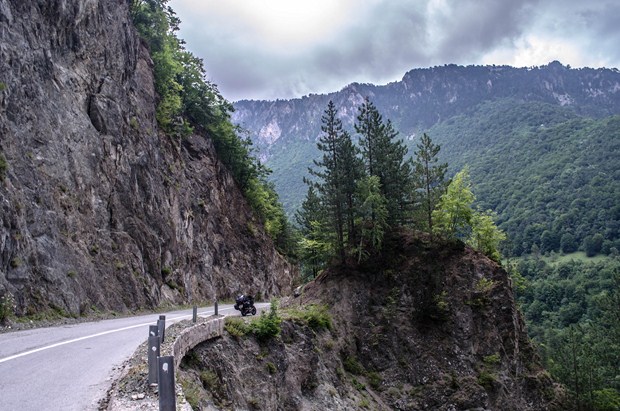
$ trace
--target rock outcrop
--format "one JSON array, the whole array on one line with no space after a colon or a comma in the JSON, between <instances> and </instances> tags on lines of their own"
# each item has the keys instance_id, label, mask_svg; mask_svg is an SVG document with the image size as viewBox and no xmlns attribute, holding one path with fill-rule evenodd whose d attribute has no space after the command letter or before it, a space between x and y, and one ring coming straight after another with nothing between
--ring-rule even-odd
<instances>
[{"instance_id":1,"label":"rock outcrop","mask_svg":"<svg viewBox=\"0 0 620 411\"><path fill-rule=\"evenodd\" d=\"M0 171L0 295L11 293L17 301L17 315L34 314L49 311L76 316L95 310L124 310L158 306L165 303L184 303L230 297L239 291L271 296L290 290L295 270L280 256L262 229L227 170L220 163L208 136L196 134L180 141L160 133L155 118L157 97L153 85L152 60L132 25L126 0L60 0L40 1L0 0L0 161L7 164Z\"/></svg>"},{"instance_id":2,"label":"rock outcrop","mask_svg":"<svg viewBox=\"0 0 620 411\"><path fill-rule=\"evenodd\" d=\"M192 401L204 409L355 410L363 409L398 410L543 410L562 409L563 393L542 367L527 334L514 300L509 275L495 263L459 242L434 245L420 237L403 235L391 238L385 246L386 253L372 264L350 268L332 268L307 285L301 296L289 302L288 308L296 308L310 303L327 305L332 317L333 329L313 329L296 321L283 322L281 336L262 343L250 338L227 337L201 344L186 358L180 379L194 389Z\"/></svg>"}]
</instances>

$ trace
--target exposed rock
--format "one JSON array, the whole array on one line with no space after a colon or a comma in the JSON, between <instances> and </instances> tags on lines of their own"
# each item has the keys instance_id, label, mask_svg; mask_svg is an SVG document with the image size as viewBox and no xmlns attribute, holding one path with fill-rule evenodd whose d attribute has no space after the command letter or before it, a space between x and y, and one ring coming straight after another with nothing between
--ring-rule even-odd
<instances>
[{"instance_id":1,"label":"exposed rock","mask_svg":"<svg viewBox=\"0 0 620 411\"><path fill-rule=\"evenodd\" d=\"M153 85L152 61L131 24L126 0L46 1L0 0L0 152L9 166L0 184L0 295L10 291L17 299L18 314L33 314L48 310L77 317L95 310L127 310L164 304L227 298L241 291L269 297L291 289L294 270L276 251L257 221L227 170L220 164L208 136L193 135L181 142L159 133L155 117L156 97Z\"/></svg>"},{"instance_id":2,"label":"exposed rock","mask_svg":"<svg viewBox=\"0 0 620 411\"><path fill-rule=\"evenodd\" d=\"M302 295L289 301L289 307L310 303L327 304L335 324L332 330L314 331L306 326L285 321L280 337L262 344L251 338L228 337L203 343L186 357L182 376L186 386L193 387L193 402L203 409L341 410L375 409L379 410L543 410L562 409L562 392L543 369L529 340L520 315L515 305L509 277L500 266L458 242L435 246L420 238L404 235L390 239L384 248L388 251L371 266L331 269L306 286Z\"/></svg>"}]
</instances>

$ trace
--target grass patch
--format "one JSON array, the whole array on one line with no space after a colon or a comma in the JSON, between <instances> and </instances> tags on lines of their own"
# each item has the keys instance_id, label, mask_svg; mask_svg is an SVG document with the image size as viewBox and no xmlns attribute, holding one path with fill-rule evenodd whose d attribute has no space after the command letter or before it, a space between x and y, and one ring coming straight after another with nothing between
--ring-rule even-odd
<instances>
[{"instance_id":1,"label":"grass patch","mask_svg":"<svg viewBox=\"0 0 620 411\"><path fill-rule=\"evenodd\" d=\"M281 324L282 320L279 315L277 309L277 304L275 301L271 303L270 313L266 314L263 312L259 318L246 322L244 318L238 317L226 317L224 327L227 332L234 337L240 338L249 334L254 334L257 339L263 342L279 335L281 331Z\"/></svg>"},{"instance_id":2,"label":"grass patch","mask_svg":"<svg viewBox=\"0 0 620 411\"><path fill-rule=\"evenodd\" d=\"M211 390L214 390L218 389L220 384L219 379L216 373L212 371L204 371L200 373L200 380L204 388Z\"/></svg>"},{"instance_id":3,"label":"grass patch","mask_svg":"<svg viewBox=\"0 0 620 411\"><path fill-rule=\"evenodd\" d=\"M227 332L232 336L236 338L242 337L246 335L251 332L251 327L245 322L243 318L239 317L226 317L224 327Z\"/></svg>"},{"instance_id":4,"label":"grass patch","mask_svg":"<svg viewBox=\"0 0 620 411\"><path fill-rule=\"evenodd\" d=\"M499 364L500 362L500 355L497 353L487 356L486 355L483 359L484 364L488 366L494 366Z\"/></svg>"},{"instance_id":5,"label":"grass patch","mask_svg":"<svg viewBox=\"0 0 620 411\"><path fill-rule=\"evenodd\" d=\"M200 409L200 405L203 397L201 389L197 382L185 378L181 378L180 382L185 398L190 405L194 409Z\"/></svg>"},{"instance_id":6,"label":"grass patch","mask_svg":"<svg viewBox=\"0 0 620 411\"><path fill-rule=\"evenodd\" d=\"M478 376L477 380L478 384L485 388L486 389L491 389L496 380L496 378L493 374L488 372L489 371L482 370Z\"/></svg>"},{"instance_id":7,"label":"grass patch","mask_svg":"<svg viewBox=\"0 0 620 411\"><path fill-rule=\"evenodd\" d=\"M367 378L369 385L375 390L381 390L381 385L383 381L382 377L376 372L373 371L368 373Z\"/></svg>"},{"instance_id":8,"label":"grass patch","mask_svg":"<svg viewBox=\"0 0 620 411\"><path fill-rule=\"evenodd\" d=\"M351 381L353 385L357 390L362 391L366 389L365 385L357 380L356 378L352 378L352 381Z\"/></svg>"},{"instance_id":9,"label":"grass patch","mask_svg":"<svg viewBox=\"0 0 620 411\"><path fill-rule=\"evenodd\" d=\"M296 323L300 323L308 326L316 331L323 329L332 329L332 320L326 305L313 304L297 308L287 309L283 314L284 319L290 320Z\"/></svg>"},{"instance_id":10,"label":"grass patch","mask_svg":"<svg viewBox=\"0 0 620 411\"><path fill-rule=\"evenodd\" d=\"M603 262L609 260L610 257L605 255L600 254L592 257L588 257L585 252L581 251L567 254L556 254L541 256L540 258L548 264L555 267L557 265L573 261L576 261L586 263L598 263Z\"/></svg>"}]
</instances>

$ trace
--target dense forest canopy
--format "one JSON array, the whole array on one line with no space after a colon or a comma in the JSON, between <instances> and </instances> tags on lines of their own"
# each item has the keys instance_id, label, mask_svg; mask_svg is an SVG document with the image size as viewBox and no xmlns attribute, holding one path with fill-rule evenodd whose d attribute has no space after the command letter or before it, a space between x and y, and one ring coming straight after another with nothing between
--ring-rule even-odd
<instances>
[{"instance_id":1,"label":"dense forest canopy","mask_svg":"<svg viewBox=\"0 0 620 411\"><path fill-rule=\"evenodd\" d=\"M452 167L470 166L478 201L481 207L495 210L499 216L498 225L509 235L510 243L505 252L514 255L530 254L533 246L544 252L571 252L582 249L592 255L600 253L609 254L612 248L620 249L620 171L616 157L620 151L620 116L592 119L578 116L572 110L544 103L526 103L508 100L483 103L467 116L463 115L437 125L430 130L434 138L444 146L444 157Z\"/></svg>"}]
</instances>

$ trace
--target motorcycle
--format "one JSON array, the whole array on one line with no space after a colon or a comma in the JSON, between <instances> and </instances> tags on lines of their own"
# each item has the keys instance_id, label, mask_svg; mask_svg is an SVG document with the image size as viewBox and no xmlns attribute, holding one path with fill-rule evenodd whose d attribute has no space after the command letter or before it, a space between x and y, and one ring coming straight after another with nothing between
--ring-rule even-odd
<instances>
[{"instance_id":1,"label":"motorcycle","mask_svg":"<svg viewBox=\"0 0 620 411\"><path fill-rule=\"evenodd\" d=\"M235 309L240 311L242 316L250 315L255 315L257 311L254 305L253 297L249 296L239 295L236 299L234 307Z\"/></svg>"}]
</instances>

